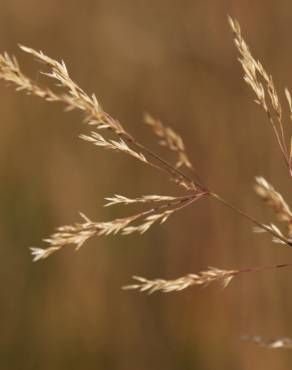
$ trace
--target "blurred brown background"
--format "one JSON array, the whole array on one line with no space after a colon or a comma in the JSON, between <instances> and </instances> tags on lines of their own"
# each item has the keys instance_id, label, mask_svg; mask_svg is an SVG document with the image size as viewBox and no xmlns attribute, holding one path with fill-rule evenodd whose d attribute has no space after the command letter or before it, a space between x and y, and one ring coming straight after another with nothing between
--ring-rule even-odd
<instances>
[{"instance_id":1,"label":"blurred brown background","mask_svg":"<svg viewBox=\"0 0 292 370\"><path fill-rule=\"evenodd\" d=\"M131 208L103 208L103 198L116 193L134 197L143 194L178 194L177 188L158 173L125 156L102 151L78 139L78 134L86 131L77 112L64 114L61 107L18 93L1 83L0 188L0 299L0 369L27 370L105 369L118 370L159 370L198 369L202 370L291 369L292 352L267 350L239 341L242 334L259 334L267 338L292 335L291 270L245 275L238 278L224 292L215 285L206 289L194 288L180 293L147 295L121 291L120 287L130 282L133 273L148 277L172 278L204 269L209 265L229 269L291 261L291 251L271 243L270 237L252 234L250 223L212 201L203 201L173 217L161 227L154 227L143 236L94 238L76 253L69 247L45 261L33 264L28 249L32 245L40 245L41 238L49 235L56 226L77 221L79 210L95 220L103 221L131 213ZM141 141L158 150L152 135L142 123L143 111L148 111L176 129L184 138L190 155L206 182L228 199L264 222L271 222L271 216L251 189L255 175L264 175L289 199L291 185L263 112L252 102L252 94L242 81L242 75L225 16L231 14L239 19L245 36L255 54L273 75L278 87L292 86L292 48L291 43L292 1L180 1L43 0L2 0L0 16L0 48L16 55L24 69L34 78L42 80L30 58L22 54L17 47L19 43L43 50L53 57L65 60L73 78L88 92L95 92L107 111L122 121Z\"/></svg>"}]
</instances>

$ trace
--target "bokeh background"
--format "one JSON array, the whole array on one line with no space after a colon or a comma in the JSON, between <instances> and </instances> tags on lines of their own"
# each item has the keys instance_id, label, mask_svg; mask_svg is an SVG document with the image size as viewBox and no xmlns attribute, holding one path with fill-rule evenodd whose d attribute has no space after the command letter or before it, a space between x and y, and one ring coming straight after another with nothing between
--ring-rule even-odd
<instances>
[{"instance_id":1,"label":"bokeh background","mask_svg":"<svg viewBox=\"0 0 292 370\"><path fill-rule=\"evenodd\" d=\"M143 194L178 194L178 189L160 174L124 156L101 150L78 139L79 132L87 132L78 112L63 114L62 107L26 96L1 83L0 90L1 133L0 138L0 328L0 369L43 370L109 369L114 370L159 370L198 369L202 370L291 369L292 352L267 350L239 340L242 334L259 334L266 338L292 336L291 270L244 275L238 278L224 291L213 285L206 289L192 288L180 293L147 295L121 291L121 286L130 282L133 274L154 278L172 278L204 269L209 265L229 269L292 261L291 251L271 243L269 236L252 234L250 223L212 201L202 201L171 218L161 227L154 227L144 235L104 237L92 239L78 252L69 247L42 262L33 264L27 247L36 245L57 226L78 221L79 210L98 222L132 213L131 208L103 208L103 198L116 193L134 197ZM88 92L95 92L106 110L123 122L130 132L150 147L168 155L156 146L155 139L142 122L143 112L148 111L173 127L184 137L188 151L198 170L210 187L263 222L270 222L273 218L253 192L254 175L264 175L290 200L291 184L263 112L252 101L252 94L243 82L226 17L228 13L239 19L245 36L255 54L272 74L282 94L284 86L292 86L292 52L291 43L292 1L266 1L158 0L154 1L68 0L1 0L0 25L0 49L16 55L25 71L38 81L44 81L35 64L16 47L19 43L43 50L53 57L65 60L73 78Z\"/></svg>"}]
</instances>

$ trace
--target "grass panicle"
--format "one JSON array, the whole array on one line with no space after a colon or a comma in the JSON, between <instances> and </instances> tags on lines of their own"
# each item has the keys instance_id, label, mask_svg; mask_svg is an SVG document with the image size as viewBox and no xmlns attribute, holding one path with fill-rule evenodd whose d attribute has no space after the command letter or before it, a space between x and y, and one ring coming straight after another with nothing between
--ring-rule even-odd
<instances>
[{"instance_id":1,"label":"grass panicle","mask_svg":"<svg viewBox=\"0 0 292 370\"><path fill-rule=\"evenodd\" d=\"M208 197L235 212L253 224L256 232L267 232L272 236L273 240L286 246L292 246L292 213L284 198L262 177L256 177L255 191L259 196L274 212L278 220L286 226L285 234L274 224L268 225L256 219L245 211L230 203L221 195L207 187L192 164L184 143L180 135L157 119L146 113L144 122L151 128L158 139L159 144L175 155L174 165L168 158L163 157L131 135L123 125L103 109L95 94L88 94L72 79L64 61L58 61L39 51L21 45L20 49L31 56L42 65L41 73L54 82L53 89L34 81L23 73L16 58L6 53L0 54L0 79L14 86L16 90L41 98L50 103L57 102L62 104L66 111L78 110L82 113L85 132L80 133L79 138L97 147L125 154L160 172L178 186L179 194L175 196L171 195L154 195L148 194L138 197L131 198L121 195L114 195L107 198L105 206L137 204L147 208L132 215L103 222L92 221L81 212L82 221L71 225L58 227L54 233L43 241L49 245L45 248L32 247L31 252L34 261L45 259L55 252L70 244L78 250L89 239L96 236L105 236L117 234L127 235L134 233L143 234L156 224L162 224L173 214L193 204L197 201ZM244 74L244 80L254 93L256 102L264 111L272 128L276 140L289 173L292 178L292 141L288 142L283 119L283 109L272 77L258 60L254 58L242 35L238 21L228 17L233 36L234 42ZM217 281L225 288L234 277L246 273L291 266L291 264L273 265L275 266L225 270L213 267L201 272L187 275L173 280L157 279L152 280L134 275L135 283L123 288L152 293L157 291L164 292L180 291L192 286L205 286ZM250 340L268 348L292 348L291 340L285 338L267 342L258 337L251 337ZM289 89L285 88L285 96L291 122L292 120L292 101Z\"/></svg>"}]
</instances>

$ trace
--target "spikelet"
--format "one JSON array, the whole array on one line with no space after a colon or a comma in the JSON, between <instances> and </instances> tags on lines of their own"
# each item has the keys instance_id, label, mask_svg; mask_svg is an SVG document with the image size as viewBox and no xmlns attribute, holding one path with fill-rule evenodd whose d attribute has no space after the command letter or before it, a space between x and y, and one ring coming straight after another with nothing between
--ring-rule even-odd
<instances>
[{"instance_id":1,"label":"spikelet","mask_svg":"<svg viewBox=\"0 0 292 370\"><path fill-rule=\"evenodd\" d=\"M92 143L96 146L102 147L105 149L126 153L135 158L141 161L146 163L148 162L145 157L142 153L138 153L129 147L124 140L120 139L120 141L118 142L114 140L106 140L103 136L96 132L92 131L89 135L80 134L79 136L81 139Z\"/></svg>"},{"instance_id":2,"label":"spikelet","mask_svg":"<svg viewBox=\"0 0 292 370\"><path fill-rule=\"evenodd\" d=\"M176 291L180 291L194 285L201 285L206 286L215 281L220 282L224 288L228 286L234 275L238 273L237 271L233 270L228 271L219 269L214 267L209 267L209 269L201 272L197 274L189 274L174 280L167 280L159 279L149 280L145 278L137 276L133 276L133 278L138 283L122 287L125 290L138 290L142 292L147 292L151 294L157 291L160 291L166 293Z\"/></svg>"},{"instance_id":3,"label":"spikelet","mask_svg":"<svg viewBox=\"0 0 292 370\"><path fill-rule=\"evenodd\" d=\"M22 73L19 67L19 65L15 57L11 57L6 53L0 55L0 78L15 85L17 91L24 91L28 94L37 96L42 98L48 101L61 101L62 97L50 90L51 89L41 87L36 84Z\"/></svg>"},{"instance_id":4,"label":"spikelet","mask_svg":"<svg viewBox=\"0 0 292 370\"><path fill-rule=\"evenodd\" d=\"M141 197L132 199L121 195L116 194L112 197L104 198L109 202L105 204L105 208L106 207L119 204L129 205L130 204L144 203L161 202L167 202L181 199L180 197L176 197L159 195L145 195Z\"/></svg>"},{"instance_id":5,"label":"spikelet","mask_svg":"<svg viewBox=\"0 0 292 370\"><path fill-rule=\"evenodd\" d=\"M273 235L272 237L272 241L275 243L287 246L291 246L291 240L283 235L282 231L275 225L273 224L268 225L266 224L262 224L260 228L260 226L257 226L253 228L253 232L258 233L264 233L269 232Z\"/></svg>"},{"instance_id":6,"label":"spikelet","mask_svg":"<svg viewBox=\"0 0 292 370\"><path fill-rule=\"evenodd\" d=\"M193 167L187 155L185 147L183 140L180 135L179 135L171 128L163 125L160 120L154 118L148 114L144 114L144 122L151 127L159 139L159 145L166 147L177 154L177 158L176 165L177 168L184 166L188 168L192 169Z\"/></svg>"},{"instance_id":7,"label":"spikelet","mask_svg":"<svg viewBox=\"0 0 292 370\"><path fill-rule=\"evenodd\" d=\"M289 170L289 173L292 177L291 158L290 153L287 148L282 118L282 107L280 103L277 91L274 84L272 76L268 74L260 62L254 59L246 43L242 37L239 23L228 16L229 23L233 33L234 43L240 55L239 62L241 63L244 73L244 80L250 87L256 96L255 101L257 104L263 108L273 129L274 134L283 156L285 162ZM285 92L289 106L290 114L291 116L291 100L288 88Z\"/></svg>"},{"instance_id":8,"label":"spikelet","mask_svg":"<svg viewBox=\"0 0 292 370\"><path fill-rule=\"evenodd\" d=\"M270 349L292 349L292 340L289 338L279 338L270 340L266 340L259 336L243 336L241 339L245 341L253 342L257 344L261 347L267 348Z\"/></svg>"},{"instance_id":9,"label":"spikelet","mask_svg":"<svg viewBox=\"0 0 292 370\"><path fill-rule=\"evenodd\" d=\"M150 294L154 292L159 291L166 293L174 291L180 291L195 285L200 285L204 286L208 285L214 281L221 283L222 287L226 288L234 277L246 273L260 272L268 270L273 270L280 269L292 266L291 262L284 264L279 264L270 266L246 268L238 270L224 270L213 267L209 267L208 270L200 272L197 274L189 274L173 280L155 279L151 280L138 276L133 276L133 279L139 283L124 286L123 289L128 290L138 290L142 292L146 291Z\"/></svg>"},{"instance_id":10,"label":"spikelet","mask_svg":"<svg viewBox=\"0 0 292 370\"><path fill-rule=\"evenodd\" d=\"M288 102L289 112L290 115L289 115L291 122L292 120L292 103L291 96L290 92L288 88L284 88L286 89L284 90L287 101Z\"/></svg>"},{"instance_id":11,"label":"spikelet","mask_svg":"<svg viewBox=\"0 0 292 370\"><path fill-rule=\"evenodd\" d=\"M80 214L84 222L71 225L58 227L54 233L43 241L50 245L47 248L30 247L34 262L46 258L55 252L61 249L65 246L72 245L78 250L88 239L94 236L103 236L115 235L119 233L123 235L128 235L136 232L142 234L146 232L153 224L158 222L163 223L175 212L189 205L204 196L204 194L197 194L174 199L143 212L138 213L127 217L121 218L106 222L93 222L88 217L81 213ZM132 226L131 223L140 220L140 224Z\"/></svg>"},{"instance_id":12,"label":"spikelet","mask_svg":"<svg viewBox=\"0 0 292 370\"><path fill-rule=\"evenodd\" d=\"M256 183L254 187L256 192L264 201L268 206L272 208L276 215L279 221L283 222L287 225L288 233L288 238L292 237L292 213L288 205L285 201L281 194L274 189L272 185L267 182L263 177L256 177ZM275 226L272 227L275 229Z\"/></svg>"}]
</instances>

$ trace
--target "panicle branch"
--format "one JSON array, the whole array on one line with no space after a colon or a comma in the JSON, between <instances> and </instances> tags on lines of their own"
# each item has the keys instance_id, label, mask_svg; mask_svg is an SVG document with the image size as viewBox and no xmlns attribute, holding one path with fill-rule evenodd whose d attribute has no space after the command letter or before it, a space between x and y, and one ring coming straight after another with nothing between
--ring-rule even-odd
<instances>
[{"instance_id":1,"label":"panicle branch","mask_svg":"<svg viewBox=\"0 0 292 370\"><path fill-rule=\"evenodd\" d=\"M137 281L137 284L128 285L123 287L124 290L138 290L142 292L147 292L151 294L157 291L161 291L165 293L176 291L180 291L194 285L201 285L206 286L215 281L221 282L222 286L225 287L229 284L233 277L237 272L232 270L223 270L213 267L209 267L209 269L205 271L201 272L197 274L189 274L180 278L172 280L157 279L151 280L138 276L133 276L133 279Z\"/></svg>"},{"instance_id":2,"label":"panicle branch","mask_svg":"<svg viewBox=\"0 0 292 370\"><path fill-rule=\"evenodd\" d=\"M251 268L247 268L239 270L225 270L219 269L215 267L209 267L208 270L200 272L197 274L189 274L174 280L170 280L158 279L150 280L143 277L137 276L133 276L133 279L138 283L129 285L123 287L123 289L128 290L138 290L142 292L147 292L151 294L157 291L160 291L166 293L176 291L180 291L185 289L194 285L199 285L206 286L215 281L221 283L222 287L226 288L233 278L238 275L243 273L258 272L266 270L272 270L287 267L291 267L292 264L280 264L276 265L270 266Z\"/></svg>"},{"instance_id":3,"label":"panicle branch","mask_svg":"<svg viewBox=\"0 0 292 370\"><path fill-rule=\"evenodd\" d=\"M148 162L143 154L141 153L136 152L129 147L126 142L122 139L121 138L118 142L114 140L106 140L103 136L96 132L92 131L89 135L85 135L83 134L79 135L80 138L84 140L92 143L96 146L102 147L105 149L126 153L135 158L143 162L148 163Z\"/></svg>"},{"instance_id":4,"label":"panicle branch","mask_svg":"<svg viewBox=\"0 0 292 370\"><path fill-rule=\"evenodd\" d=\"M292 175L291 150L288 152L282 119L282 110L277 91L274 84L272 76L267 73L262 65L259 61L255 60L241 34L241 30L238 21L228 17L229 23L233 33L234 43L240 55L239 62L241 63L244 73L244 80L251 88L255 94L256 97L255 102L263 108L273 129L274 134L283 156L285 162L289 170L290 177ZM290 115L291 117L291 100L289 91L286 88L285 93L289 105Z\"/></svg>"},{"instance_id":5,"label":"panicle branch","mask_svg":"<svg viewBox=\"0 0 292 370\"><path fill-rule=\"evenodd\" d=\"M15 85L17 90L24 90L29 94L41 97L48 101L60 102L64 104L67 111L78 109L84 113L84 122L98 130L102 130L106 129L120 137L120 141L111 140L96 132L92 132L88 135L80 135L81 138L94 144L94 145L126 153L161 171L168 173L169 178L190 191L202 186L197 186L194 181L186 176L180 171L134 139L123 127L120 122L112 117L106 112L102 108L95 95L89 95L71 79L64 61L59 62L49 57L42 52L23 46L19 46L23 51L34 56L37 60L45 65L50 71L41 73L56 81L56 86L61 87L61 92L57 93L34 82L22 73L15 58L11 58L7 53L0 55L0 78ZM146 160L145 155L138 151L139 150L145 151L153 160Z\"/></svg>"},{"instance_id":6,"label":"panicle branch","mask_svg":"<svg viewBox=\"0 0 292 370\"><path fill-rule=\"evenodd\" d=\"M48 101L61 101L62 97L47 88L41 87L35 83L30 79L23 74L15 57L11 57L5 52L4 54L0 54L0 78L6 81L15 85L17 91L24 91L28 94L37 96L42 98Z\"/></svg>"},{"instance_id":7,"label":"panicle branch","mask_svg":"<svg viewBox=\"0 0 292 370\"><path fill-rule=\"evenodd\" d=\"M267 182L263 177L256 177L255 191L266 203L270 207L274 210L279 220L285 222L292 222L292 214L290 209L288 205L283 198L281 194L274 189L272 185Z\"/></svg>"},{"instance_id":8,"label":"panicle branch","mask_svg":"<svg viewBox=\"0 0 292 370\"><path fill-rule=\"evenodd\" d=\"M50 237L43 240L45 242L50 246L44 249L40 248L32 247L31 252L34 258L32 259L35 261L46 258L53 253L68 245L73 245L77 250L90 238L94 236L111 235L115 235L119 233L126 235L137 232L141 234L145 233L154 223L160 222L160 224L164 223L173 213L191 204L195 201L207 195L203 193L197 193L199 194L174 198L172 200L145 211L124 218L120 218L106 222L94 222L82 213L80 214L84 222L71 225L58 227L55 233L53 233ZM130 225L134 222L140 220L139 224L134 226Z\"/></svg>"},{"instance_id":9,"label":"panicle branch","mask_svg":"<svg viewBox=\"0 0 292 370\"><path fill-rule=\"evenodd\" d=\"M105 204L105 208L106 207L119 204L129 205L130 204L144 203L159 202L165 202L177 200L186 197L177 197L158 195L144 195L144 196L132 199L121 195L115 195L112 197L104 198L109 202Z\"/></svg>"},{"instance_id":10,"label":"panicle branch","mask_svg":"<svg viewBox=\"0 0 292 370\"><path fill-rule=\"evenodd\" d=\"M151 127L156 135L159 139L159 144L169 149L177 154L177 160L175 166L178 168L185 166L190 169L194 169L188 157L183 140L180 135L177 134L172 128L164 126L160 120L154 118L150 115L146 113L144 117L144 122Z\"/></svg>"}]
</instances>

